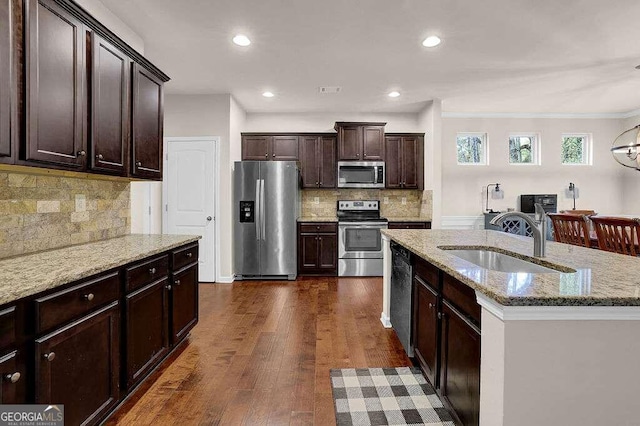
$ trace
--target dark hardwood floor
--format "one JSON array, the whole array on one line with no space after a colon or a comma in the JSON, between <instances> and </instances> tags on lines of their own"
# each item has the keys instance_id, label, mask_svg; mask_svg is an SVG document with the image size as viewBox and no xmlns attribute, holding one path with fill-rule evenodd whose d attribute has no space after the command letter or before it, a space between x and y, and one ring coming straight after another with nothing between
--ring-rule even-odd
<instances>
[{"instance_id":1,"label":"dark hardwood floor","mask_svg":"<svg viewBox=\"0 0 640 426\"><path fill-rule=\"evenodd\" d=\"M379 319L382 308L382 278L322 278L302 278L295 282L239 282L232 284L200 284L200 321L185 344L108 420L107 424L146 425L190 424L262 425L335 424L329 372L330 368L391 367L411 365L393 331L382 327Z\"/></svg>"}]
</instances>

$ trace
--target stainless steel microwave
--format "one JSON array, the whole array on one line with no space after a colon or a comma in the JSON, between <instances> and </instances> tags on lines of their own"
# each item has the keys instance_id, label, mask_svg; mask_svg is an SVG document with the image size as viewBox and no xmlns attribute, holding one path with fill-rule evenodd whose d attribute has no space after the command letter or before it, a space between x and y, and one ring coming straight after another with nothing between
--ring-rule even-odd
<instances>
[{"instance_id":1,"label":"stainless steel microwave","mask_svg":"<svg viewBox=\"0 0 640 426\"><path fill-rule=\"evenodd\" d=\"M380 162L340 161L338 164L338 188L385 188L385 162Z\"/></svg>"}]
</instances>

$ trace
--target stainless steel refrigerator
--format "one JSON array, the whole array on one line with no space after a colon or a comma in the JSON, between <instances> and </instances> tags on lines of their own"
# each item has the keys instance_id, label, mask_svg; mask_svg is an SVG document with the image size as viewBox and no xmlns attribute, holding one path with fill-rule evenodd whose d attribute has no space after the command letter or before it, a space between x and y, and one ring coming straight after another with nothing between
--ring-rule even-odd
<instances>
[{"instance_id":1,"label":"stainless steel refrigerator","mask_svg":"<svg viewBox=\"0 0 640 426\"><path fill-rule=\"evenodd\" d=\"M300 197L299 173L297 162L287 161L235 161L234 174L234 262L236 279L284 279L295 280L297 272L297 256L296 223L298 217Z\"/></svg>"}]
</instances>

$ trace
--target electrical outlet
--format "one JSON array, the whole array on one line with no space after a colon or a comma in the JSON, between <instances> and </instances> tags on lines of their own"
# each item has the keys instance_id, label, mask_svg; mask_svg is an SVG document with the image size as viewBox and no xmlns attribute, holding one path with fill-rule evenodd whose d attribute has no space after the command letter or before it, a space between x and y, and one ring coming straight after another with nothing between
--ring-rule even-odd
<instances>
[{"instance_id":1,"label":"electrical outlet","mask_svg":"<svg viewBox=\"0 0 640 426\"><path fill-rule=\"evenodd\" d=\"M318 205L319 203L319 197L314 197L314 204Z\"/></svg>"},{"instance_id":2,"label":"electrical outlet","mask_svg":"<svg viewBox=\"0 0 640 426\"><path fill-rule=\"evenodd\" d=\"M389 201L388 197L383 197L383 204L385 204L385 205L389 203Z\"/></svg>"},{"instance_id":3,"label":"electrical outlet","mask_svg":"<svg viewBox=\"0 0 640 426\"><path fill-rule=\"evenodd\" d=\"M401 205L406 205L406 199L407 201L406 197L402 197L401 203L403 204Z\"/></svg>"}]
</instances>

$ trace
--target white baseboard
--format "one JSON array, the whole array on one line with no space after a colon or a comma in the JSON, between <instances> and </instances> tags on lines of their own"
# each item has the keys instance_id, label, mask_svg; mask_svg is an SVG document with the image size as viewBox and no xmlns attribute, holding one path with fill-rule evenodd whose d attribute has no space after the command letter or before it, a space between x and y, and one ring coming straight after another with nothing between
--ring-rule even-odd
<instances>
[{"instance_id":1,"label":"white baseboard","mask_svg":"<svg viewBox=\"0 0 640 426\"><path fill-rule=\"evenodd\" d=\"M385 328L392 328L392 326L389 317L383 312L382 311L380 320Z\"/></svg>"},{"instance_id":2,"label":"white baseboard","mask_svg":"<svg viewBox=\"0 0 640 426\"><path fill-rule=\"evenodd\" d=\"M221 276L217 279L216 283L233 283L234 281L234 277L232 276Z\"/></svg>"},{"instance_id":3,"label":"white baseboard","mask_svg":"<svg viewBox=\"0 0 640 426\"><path fill-rule=\"evenodd\" d=\"M443 216L441 222L441 229L484 229L484 215L479 215L477 216Z\"/></svg>"}]
</instances>

